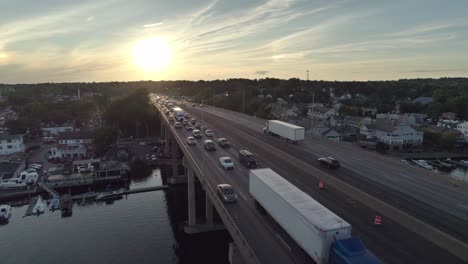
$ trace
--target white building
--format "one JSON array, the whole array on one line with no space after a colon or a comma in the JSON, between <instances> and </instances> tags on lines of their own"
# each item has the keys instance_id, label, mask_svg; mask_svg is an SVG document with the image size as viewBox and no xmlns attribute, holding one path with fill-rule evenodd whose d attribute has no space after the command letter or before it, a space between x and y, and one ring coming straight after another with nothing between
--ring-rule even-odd
<instances>
[{"instance_id":1,"label":"white building","mask_svg":"<svg viewBox=\"0 0 468 264\"><path fill-rule=\"evenodd\" d=\"M82 158L86 156L87 150L86 146L82 145L69 146L67 145L58 145L58 146L51 149L51 156L55 158L73 158L80 157Z\"/></svg>"},{"instance_id":2,"label":"white building","mask_svg":"<svg viewBox=\"0 0 468 264\"><path fill-rule=\"evenodd\" d=\"M377 119L375 125L375 137L377 141L382 142L386 144L392 149L401 149L405 146L413 146L422 144L423 140L423 132L417 131L409 125L404 123L396 124L396 122L391 120L385 119Z\"/></svg>"},{"instance_id":3,"label":"white building","mask_svg":"<svg viewBox=\"0 0 468 264\"><path fill-rule=\"evenodd\" d=\"M41 128L44 137L45 136L54 136L58 135L62 133L71 132L75 131L74 130L73 126L69 125L71 126L63 126L45 127Z\"/></svg>"},{"instance_id":4,"label":"white building","mask_svg":"<svg viewBox=\"0 0 468 264\"><path fill-rule=\"evenodd\" d=\"M0 155L7 155L19 152L24 152L25 150L25 146L23 140L23 135L17 134L18 135L0 134Z\"/></svg>"},{"instance_id":5,"label":"white building","mask_svg":"<svg viewBox=\"0 0 468 264\"><path fill-rule=\"evenodd\" d=\"M328 119L333 116L336 116L336 110L330 108L319 106L314 106L310 108L309 107L307 114L310 118L320 120L324 120Z\"/></svg>"},{"instance_id":6,"label":"white building","mask_svg":"<svg viewBox=\"0 0 468 264\"><path fill-rule=\"evenodd\" d=\"M364 124L370 124L372 120L372 119L368 117L350 116L346 116L343 121L343 125L348 128L360 129L360 127Z\"/></svg>"},{"instance_id":7,"label":"white building","mask_svg":"<svg viewBox=\"0 0 468 264\"><path fill-rule=\"evenodd\" d=\"M58 139L58 143L61 145L74 146L81 145L85 145L92 144L93 140L93 136L91 133L79 132L67 132L69 133L64 133L59 136Z\"/></svg>"},{"instance_id":8,"label":"white building","mask_svg":"<svg viewBox=\"0 0 468 264\"><path fill-rule=\"evenodd\" d=\"M468 123L466 120L465 122L458 124L456 129L460 131L463 135L465 139L468 139Z\"/></svg>"}]
</instances>

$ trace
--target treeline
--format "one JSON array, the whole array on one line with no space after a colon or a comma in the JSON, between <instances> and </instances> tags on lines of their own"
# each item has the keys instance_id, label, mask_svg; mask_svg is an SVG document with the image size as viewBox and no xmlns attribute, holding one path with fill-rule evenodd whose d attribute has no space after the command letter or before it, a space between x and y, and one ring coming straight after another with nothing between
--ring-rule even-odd
<instances>
[{"instance_id":1,"label":"treeline","mask_svg":"<svg viewBox=\"0 0 468 264\"><path fill-rule=\"evenodd\" d=\"M310 103L314 100L323 103L330 103L330 87L338 97L347 93L353 94L353 98L344 102L349 107L368 107L375 108L382 113L392 112L397 101L401 101L400 112L419 112L426 113L433 117L437 117L444 112L455 112L461 118L468 119L468 78L412 79L408 79L392 81L369 81L365 82L357 81L346 82L332 81L307 81L294 78L287 80L271 78L263 79L236 79L205 81L147 81L125 82L89 83L63 83L57 84L51 83L31 85L0 85L0 89L16 89L15 95L20 91L34 97L49 97L59 94L75 94L78 88L83 92L92 92L101 96L106 104L118 97L123 97L138 89L144 89L149 92L157 92L172 95L183 95L192 97L198 102L202 101L237 111L243 111L251 115L268 116L270 112L269 103L280 98L292 103ZM430 105L414 104L408 100L421 96L433 97L434 102ZM358 93L362 97L355 97ZM115 98L106 101L106 98Z\"/></svg>"}]
</instances>

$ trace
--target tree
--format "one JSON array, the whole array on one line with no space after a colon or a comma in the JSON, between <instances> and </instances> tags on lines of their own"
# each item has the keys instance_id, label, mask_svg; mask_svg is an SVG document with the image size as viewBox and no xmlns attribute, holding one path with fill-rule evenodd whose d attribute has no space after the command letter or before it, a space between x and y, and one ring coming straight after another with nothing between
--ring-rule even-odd
<instances>
[{"instance_id":1,"label":"tree","mask_svg":"<svg viewBox=\"0 0 468 264\"><path fill-rule=\"evenodd\" d=\"M96 153L100 154L104 152L106 148L112 144L116 141L118 136L117 131L115 128L107 127L100 127L102 128L97 128L94 132L94 149Z\"/></svg>"},{"instance_id":2,"label":"tree","mask_svg":"<svg viewBox=\"0 0 468 264\"><path fill-rule=\"evenodd\" d=\"M449 132L443 134L442 135L439 140L439 144L441 147L441 148L449 151L454 149L456 144L457 140L456 134Z\"/></svg>"}]
</instances>

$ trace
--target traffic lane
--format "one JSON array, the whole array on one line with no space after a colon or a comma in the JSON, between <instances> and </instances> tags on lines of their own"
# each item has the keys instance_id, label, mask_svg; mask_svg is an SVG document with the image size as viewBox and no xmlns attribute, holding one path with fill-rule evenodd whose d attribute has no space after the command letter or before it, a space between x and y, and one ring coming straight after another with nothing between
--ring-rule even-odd
<instances>
[{"instance_id":1,"label":"traffic lane","mask_svg":"<svg viewBox=\"0 0 468 264\"><path fill-rule=\"evenodd\" d=\"M252 212L248 209L244 209L248 207L248 205L243 203L240 196L237 204L229 204L225 207L242 232L243 236L249 241L249 245L254 249L258 258L262 260L262 263L276 263L275 261L281 261L279 263L292 263L292 259L282 246L280 242L270 238L275 238L265 227L264 222L251 218ZM222 170L218 162L219 153L205 151L202 145L190 146L184 144L184 146L191 154L194 159L213 177L206 177L209 184L216 190L216 186L221 183L228 183L234 186L236 185L232 183L231 175L227 175L226 171ZM189 131L184 130L178 131L178 135L182 140L190 135ZM275 251L275 255L271 253Z\"/></svg>"},{"instance_id":2,"label":"traffic lane","mask_svg":"<svg viewBox=\"0 0 468 264\"><path fill-rule=\"evenodd\" d=\"M265 144L269 144L278 148L306 162L311 162L306 158L310 155L310 150L305 149L298 146L289 144L274 137L265 137L265 135L250 131L249 135L265 142ZM417 199L405 199L404 201L398 196L391 194L395 191L386 190L381 186L377 186L379 189L379 191L370 192L378 195L388 201L392 204L403 209L421 219L421 214L417 214L422 210L412 209L412 207L407 207L403 208L400 205L407 201L413 201ZM435 219L436 221L432 223L444 228L444 230L448 230L450 234L457 236L464 235L459 232L458 226L454 225L441 223L437 218L433 217L430 219ZM372 190L373 186L368 186L373 180L369 180L362 183L365 185L355 185L359 188L367 191ZM433 215L439 215L441 210L438 208L430 207L427 209L436 210ZM446 205L453 207L458 205L455 202L454 204ZM446 214L443 219L450 219ZM210 114L206 114L206 118L210 118ZM231 124L230 122L226 122L218 121L227 124ZM353 176L362 177L360 174ZM424 215L430 215L428 212ZM456 208L460 210L464 208ZM430 202L426 204L432 204ZM428 219L422 219L425 221ZM249 131L247 130L241 130L244 131ZM231 127L235 127L234 125Z\"/></svg>"},{"instance_id":3,"label":"traffic lane","mask_svg":"<svg viewBox=\"0 0 468 264\"><path fill-rule=\"evenodd\" d=\"M278 172L284 177L323 204L332 211L346 220L353 225L353 233L362 237L364 241L374 253L388 262L393 263L440 263L450 259L449 263L462 263L459 259L440 248L411 231L394 222L387 220L385 228L376 230L372 223L373 217L377 213L364 205L353 200L338 190L333 189L333 186L328 186L326 191L317 191L319 188L312 188L309 186L317 186L316 173L316 169L285 153L272 147L268 144L259 143L258 140L249 137L247 133L236 127L217 120L212 120L208 117L207 121L213 127L220 130L229 131L233 140L246 141L246 144L251 145L259 155L258 158L262 163ZM429 253L424 251L430 249ZM420 252L425 254L414 254Z\"/></svg>"}]
</instances>

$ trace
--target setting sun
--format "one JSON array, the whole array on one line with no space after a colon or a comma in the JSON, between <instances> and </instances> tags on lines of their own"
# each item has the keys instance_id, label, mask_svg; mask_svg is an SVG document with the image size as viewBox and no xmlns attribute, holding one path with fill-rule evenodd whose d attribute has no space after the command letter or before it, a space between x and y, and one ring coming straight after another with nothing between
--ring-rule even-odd
<instances>
[{"instance_id":1,"label":"setting sun","mask_svg":"<svg viewBox=\"0 0 468 264\"><path fill-rule=\"evenodd\" d=\"M172 52L171 48L168 42L162 38L156 37L154 38L144 39L136 43L133 49L133 58L135 63L144 70L149 71L157 71L162 70L168 67L170 63Z\"/></svg>"}]
</instances>

